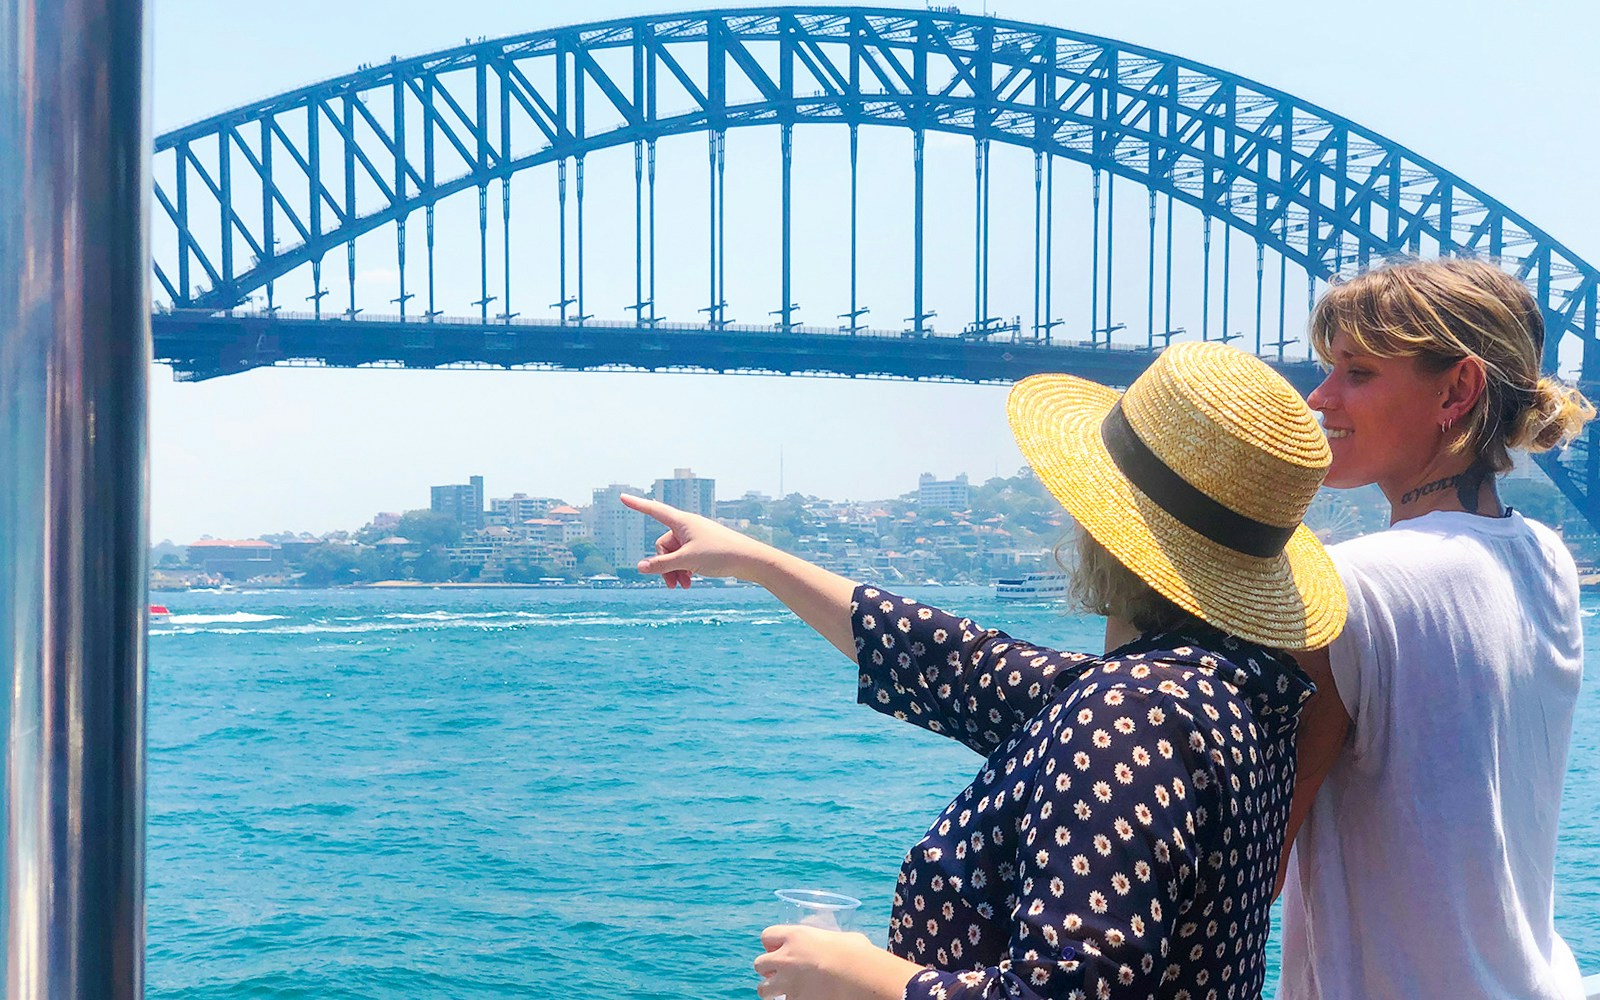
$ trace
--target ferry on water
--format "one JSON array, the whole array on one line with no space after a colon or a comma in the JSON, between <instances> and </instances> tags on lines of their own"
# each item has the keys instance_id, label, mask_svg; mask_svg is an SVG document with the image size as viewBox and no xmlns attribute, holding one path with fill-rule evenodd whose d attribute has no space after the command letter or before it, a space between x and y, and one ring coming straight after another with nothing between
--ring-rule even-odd
<instances>
[{"instance_id":1,"label":"ferry on water","mask_svg":"<svg viewBox=\"0 0 1600 1000\"><path fill-rule=\"evenodd\" d=\"M1026 574L1019 578L998 579L995 585L996 599L1008 601L1044 601L1065 598L1068 593L1068 581L1066 575L1059 573L1042 572Z\"/></svg>"},{"instance_id":2,"label":"ferry on water","mask_svg":"<svg viewBox=\"0 0 1600 1000\"><path fill-rule=\"evenodd\" d=\"M148 620L149 624L163 624L170 623L171 615L170 611L166 606L157 604L150 604L148 607Z\"/></svg>"}]
</instances>

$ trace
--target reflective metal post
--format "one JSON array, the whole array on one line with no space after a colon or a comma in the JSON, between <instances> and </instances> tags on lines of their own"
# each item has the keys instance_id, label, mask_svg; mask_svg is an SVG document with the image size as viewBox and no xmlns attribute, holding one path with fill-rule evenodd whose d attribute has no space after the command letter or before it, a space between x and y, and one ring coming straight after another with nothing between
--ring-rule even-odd
<instances>
[{"instance_id":1,"label":"reflective metal post","mask_svg":"<svg viewBox=\"0 0 1600 1000\"><path fill-rule=\"evenodd\" d=\"M145 12L142 0L0 0L0 645L5 687L4 974L8 998L82 997L139 998L143 990L144 664L146 593L146 386L150 356L146 211L150 151L144 101Z\"/></svg>"}]
</instances>

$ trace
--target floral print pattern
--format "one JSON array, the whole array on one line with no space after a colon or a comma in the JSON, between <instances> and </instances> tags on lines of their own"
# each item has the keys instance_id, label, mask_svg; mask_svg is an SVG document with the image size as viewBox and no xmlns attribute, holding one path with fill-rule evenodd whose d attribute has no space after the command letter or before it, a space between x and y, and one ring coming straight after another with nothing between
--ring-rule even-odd
<instances>
[{"instance_id":1,"label":"floral print pattern","mask_svg":"<svg viewBox=\"0 0 1600 1000\"><path fill-rule=\"evenodd\" d=\"M863 586L854 591L852 618L860 671L859 701L881 712L958 740L987 758L974 781L948 805L905 858L894 897L888 950L929 968L907 984L906 1000L1103 1000L1150 997L1177 1000L1235 1000L1260 996L1268 915L1294 780L1294 734L1301 704L1314 688L1290 658L1203 626L1141 639L1101 657L1042 649L884 590Z\"/></svg>"}]
</instances>

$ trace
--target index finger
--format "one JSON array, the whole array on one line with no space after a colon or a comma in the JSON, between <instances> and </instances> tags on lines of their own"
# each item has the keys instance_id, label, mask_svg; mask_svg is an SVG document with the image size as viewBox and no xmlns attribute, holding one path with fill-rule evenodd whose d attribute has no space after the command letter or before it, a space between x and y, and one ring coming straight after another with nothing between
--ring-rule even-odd
<instances>
[{"instance_id":1,"label":"index finger","mask_svg":"<svg viewBox=\"0 0 1600 1000\"><path fill-rule=\"evenodd\" d=\"M683 512L668 504L629 494L620 494L619 499L623 505L647 515L670 527L676 527L684 524Z\"/></svg>"}]
</instances>

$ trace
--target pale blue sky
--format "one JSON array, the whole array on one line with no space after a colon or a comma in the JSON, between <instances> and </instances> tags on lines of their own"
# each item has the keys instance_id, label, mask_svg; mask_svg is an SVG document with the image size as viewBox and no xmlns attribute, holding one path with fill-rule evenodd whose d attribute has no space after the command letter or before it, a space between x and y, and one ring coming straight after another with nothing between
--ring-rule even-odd
<instances>
[{"instance_id":1,"label":"pale blue sky","mask_svg":"<svg viewBox=\"0 0 1600 1000\"><path fill-rule=\"evenodd\" d=\"M616 480L643 486L683 465L718 479L720 496L778 489L781 447L785 488L836 497L875 498L913 489L918 472L989 476L1021 465L1003 419L1004 388L872 381L724 376L453 371L423 372L268 369L199 384L178 384L158 368L152 379L152 537L177 540L358 526L377 511L427 506L427 486L484 474L492 497L522 491L586 502L591 488ZM1600 85L1600 5L1587 3L1409 2L1358 0L1326 6L1273 2L1122 2L1080 6L1015 0L989 8L1005 17L1052 23L1194 58L1293 93L1400 141L1504 201L1591 261L1600 258L1600 197L1592 178L1600 152L1593 107ZM154 0L154 123L157 131L371 62L456 45L464 39L687 6L619 2L552 3L286 0L257 4ZM728 287L737 319L763 320L772 272L764 253L775 138L753 131L731 141L729 239L746 239ZM797 250L797 294L805 322L832 322L838 290L827 267L826 223L812 222ZM995 248L994 312L1030 312L1031 287L1018 273L1031 267L1031 244ZM825 192L845 175L835 138L797 139L802 191ZM898 326L897 277L864 263L862 284L879 326ZM662 152L663 184L682 175L699 198L705 162L702 140ZM593 165L591 191L615 191L631 227L631 154ZM929 191L967 197L971 147L952 144ZM689 319L704 290L687 279L659 295L670 318ZM520 307L535 311L547 301L544 273L532 274ZM624 280L591 273L598 297L632 283L630 252ZM959 239L941 267L964 278L971 262ZM940 312L955 326L967 299L956 293ZM956 200L948 224L955 235L971 204ZM895 234L888 233L875 259L895 258ZM888 144L875 153L891 174L896 154ZM1031 183L1031 166L1017 159L1012 177ZM1068 268L1074 251L1057 245Z\"/></svg>"}]
</instances>

